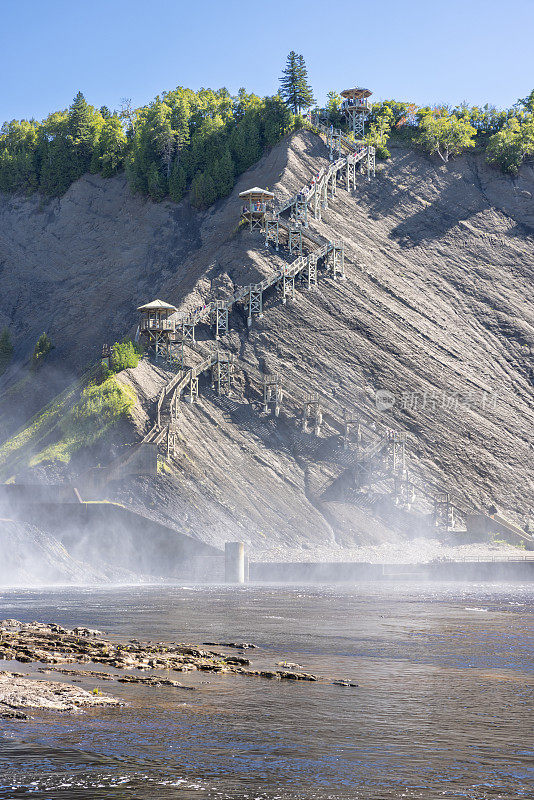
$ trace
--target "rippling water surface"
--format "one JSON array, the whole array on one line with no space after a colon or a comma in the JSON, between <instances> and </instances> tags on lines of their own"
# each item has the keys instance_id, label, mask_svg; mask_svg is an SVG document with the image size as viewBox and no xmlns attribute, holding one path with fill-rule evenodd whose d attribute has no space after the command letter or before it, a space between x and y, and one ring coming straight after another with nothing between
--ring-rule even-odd
<instances>
[{"instance_id":1,"label":"rippling water surface","mask_svg":"<svg viewBox=\"0 0 534 800\"><path fill-rule=\"evenodd\" d=\"M526 585L401 584L389 583L346 588L320 587L133 587L110 589L11 590L0 593L0 618L55 621L66 626L87 625L120 637L162 641L251 641L260 649L248 651L254 666L271 667L279 660L292 660L320 676L352 679L359 688L198 673L172 673L182 682L197 687L198 692L81 679L84 688L98 687L129 702L126 708L93 710L75 716L36 712L30 722L0 722L0 798L34 797L54 800L140 798L213 798L387 800L395 798L470 798L486 800L534 797L533 753L534 589ZM0 662L0 668L21 669L20 664Z\"/></svg>"}]
</instances>

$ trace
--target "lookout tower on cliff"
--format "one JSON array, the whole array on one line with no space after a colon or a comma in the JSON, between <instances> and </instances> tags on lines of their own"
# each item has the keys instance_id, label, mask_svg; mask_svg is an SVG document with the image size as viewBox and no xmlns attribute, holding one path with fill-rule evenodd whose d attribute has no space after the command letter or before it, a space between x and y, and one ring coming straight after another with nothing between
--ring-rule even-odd
<instances>
[{"instance_id":1,"label":"lookout tower on cliff","mask_svg":"<svg viewBox=\"0 0 534 800\"><path fill-rule=\"evenodd\" d=\"M341 92L342 99L341 110L347 118L350 130L353 132L356 139L364 137L364 125L371 111L371 104L368 99L372 93L370 90L364 88L357 87L349 89L346 89Z\"/></svg>"},{"instance_id":2,"label":"lookout tower on cliff","mask_svg":"<svg viewBox=\"0 0 534 800\"><path fill-rule=\"evenodd\" d=\"M265 222L265 215L270 209L274 198L274 194L265 189L258 187L253 188L242 192L238 195L244 202L241 216L249 225L251 231L256 228L263 230Z\"/></svg>"},{"instance_id":3,"label":"lookout tower on cliff","mask_svg":"<svg viewBox=\"0 0 534 800\"><path fill-rule=\"evenodd\" d=\"M174 313L177 312L177 308L172 305L157 299L156 300L137 308L141 315L139 327L139 335L144 341L147 347L153 347L155 351L156 357L162 356L168 352L170 342L174 340L175 336L175 321L171 318Z\"/></svg>"}]
</instances>

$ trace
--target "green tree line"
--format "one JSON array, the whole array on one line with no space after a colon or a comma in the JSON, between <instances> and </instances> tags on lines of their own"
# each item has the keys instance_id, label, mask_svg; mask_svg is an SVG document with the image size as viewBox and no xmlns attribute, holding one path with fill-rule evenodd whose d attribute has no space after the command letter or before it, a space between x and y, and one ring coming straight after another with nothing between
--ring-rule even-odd
<instances>
[{"instance_id":1,"label":"green tree line","mask_svg":"<svg viewBox=\"0 0 534 800\"><path fill-rule=\"evenodd\" d=\"M52 113L44 121L28 120L6 122L0 130L0 191L32 193L38 190L50 196L61 196L73 182L87 172L98 173L108 178L124 168L133 190L157 200L168 198L178 202L190 189L193 204L201 209L231 192L237 176L257 161L266 147L274 145L288 132L302 123L280 96L261 98L242 89L233 98L226 89L194 91L180 87L157 97L147 105L134 111L126 100L121 110L113 113L105 107L98 109L88 104L81 91L67 110Z\"/></svg>"},{"instance_id":2,"label":"green tree line","mask_svg":"<svg viewBox=\"0 0 534 800\"><path fill-rule=\"evenodd\" d=\"M188 191L193 205L202 209L231 192L237 177L260 158L266 147L274 145L286 134L304 124L299 113L314 103L303 56L291 51L283 71L279 95L261 98L242 89L234 97L225 89L195 91L181 87L163 94L139 109L133 109L127 100L119 112L91 106L80 91L68 109L55 112L40 122L33 119L7 122L0 128L0 191L30 193L38 191L51 196L61 196L72 183L88 171L109 177L124 169L133 190L156 200L168 198L179 202ZM406 135L444 160L474 145L484 148L489 162L512 174L516 174L524 159L534 154L534 89L528 97L521 99L510 109L499 111L494 106L417 106L413 103L388 100L373 104L366 140L376 147L378 157L388 158L387 141L392 134ZM341 97L333 91L328 94L327 113L333 125L343 127L346 121L340 110Z\"/></svg>"},{"instance_id":3,"label":"green tree line","mask_svg":"<svg viewBox=\"0 0 534 800\"><path fill-rule=\"evenodd\" d=\"M443 105L418 107L415 103L387 100L373 104L367 129L366 140L375 147L378 158L387 158L390 154L387 148L388 139L395 134L416 142L428 152L437 154L443 161L448 161L450 157L475 146L485 151L488 162L511 174L516 174L524 160L534 154L534 89L528 97L520 99L509 109L499 110L488 104L482 107L464 103L454 107ZM334 127L346 128L346 120L339 110L341 98L335 91L328 92L328 102L325 111Z\"/></svg>"}]
</instances>

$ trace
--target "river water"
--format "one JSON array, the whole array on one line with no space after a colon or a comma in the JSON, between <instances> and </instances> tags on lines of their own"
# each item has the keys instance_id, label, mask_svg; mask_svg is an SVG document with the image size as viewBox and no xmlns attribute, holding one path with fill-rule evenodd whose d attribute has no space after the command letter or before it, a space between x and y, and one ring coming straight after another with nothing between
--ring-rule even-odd
<instances>
[{"instance_id":1,"label":"river water","mask_svg":"<svg viewBox=\"0 0 534 800\"><path fill-rule=\"evenodd\" d=\"M370 800L462 798L509 800L534 797L533 687L534 663L534 588L530 585L407 584L395 582L348 587L248 586L244 588L185 586L0 591L0 618L54 621L66 626L87 625L122 638L161 641L249 641L259 646L247 652L254 665L269 667L288 659L325 678L346 678L358 683L358 688L339 687L327 682L301 683L202 673L174 673L170 676L197 688L196 692L82 679L84 688L96 687L128 701L128 707L92 710L76 716L39 712L29 722L0 722L0 798L34 797L53 800L143 798L282 800ZM22 670L27 665L0 662L0 669Z\"/></svg>"}]
</instances>

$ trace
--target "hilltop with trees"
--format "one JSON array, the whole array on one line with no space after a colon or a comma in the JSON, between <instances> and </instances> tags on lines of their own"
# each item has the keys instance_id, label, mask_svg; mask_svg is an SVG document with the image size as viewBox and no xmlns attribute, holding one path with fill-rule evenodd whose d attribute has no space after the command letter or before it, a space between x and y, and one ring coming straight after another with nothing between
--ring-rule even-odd
<instances>
[{"instance_id":1,"label":"hilltop with trees","mask_svg":"<svg viewBox=\"0 0 534 800\"><path fill-rule=\"evenodd\" d=\"M15 192L31 193L38 190L49 196L61 196L73 182L87 172L98 173L108 178L125 168L132 189L157 201L168 197L178 203L190 189L193 205L202 208L229 194L235 184L235 178L259 159L266 147L276 144L285 134L302 125L280 96L261 98L242 89L233 98L226 89L196 91L180 87L157 97L146 106L133 111L129 102L125 100L120 111L113 113L105 107L97 109L88 104L83 94L79 92L68 110L55 112L41 122L33 120L12 121L3 125L0 135L0 190L8 193Z\"/></svg>"},{"instance_id":2,"label":"hilltop with trees","mask_svg":"<svg viewBox=\"0 0 534 800\"><path fill-rule=\"evenodd\" d=\"M242 88L234 97L225 88L192 90L182 87L158 95L153 101L136 110L126 98L118 111L91 106L79 91L68 109L54 112L39 123L36 119L5 122L0 130L0 192L30 194L37 191L49 196L60 196L87 171L109 177L125 169L132 190L158 201L168 198L178 203L188 191L194 207L205 208L230 193L238 176L259 160L265 149L274 146L284 135L307 124L300 114L315 103L303 55L290 51L281 76L279 94L262 98ZM419 107L409 102L390 100L374 103L366 140L376 148L378 158L388 158L387 141L394 135L446 161L452 156L475 146L485 150L488 161L509 174L516 174L524 159L534 154L534 90L510 109L499 111L488 104L482 108L465 104L450 109L447 105ZM339 109L341 98L336 91L330 91L326 108L321 110L335 127L346 127L345 119Z\"/></svg>"},{"instance_id":3,"label":"hilltop with trees","mask_svg":"<svg viewBox=\"0 0 534 800\"><path fill-rule=\"evenodd\" d=\"M451 157L474 147L485 152L487 161L507 173L515 175L525 159L534 154L534 89L528 97L518 100L510 109L499 110L487 103L483 108L465 103L455 107L444 105L418 107L415 103L386 100L373 104L366 140L377 148L377 157L388 158L387 142L391 136L418 145L431 154L435 154L445 162ZM335 109L337 96L331 91L329 97L334 123L344 128L345 122Z\"/></svg>"}]
</instances>

